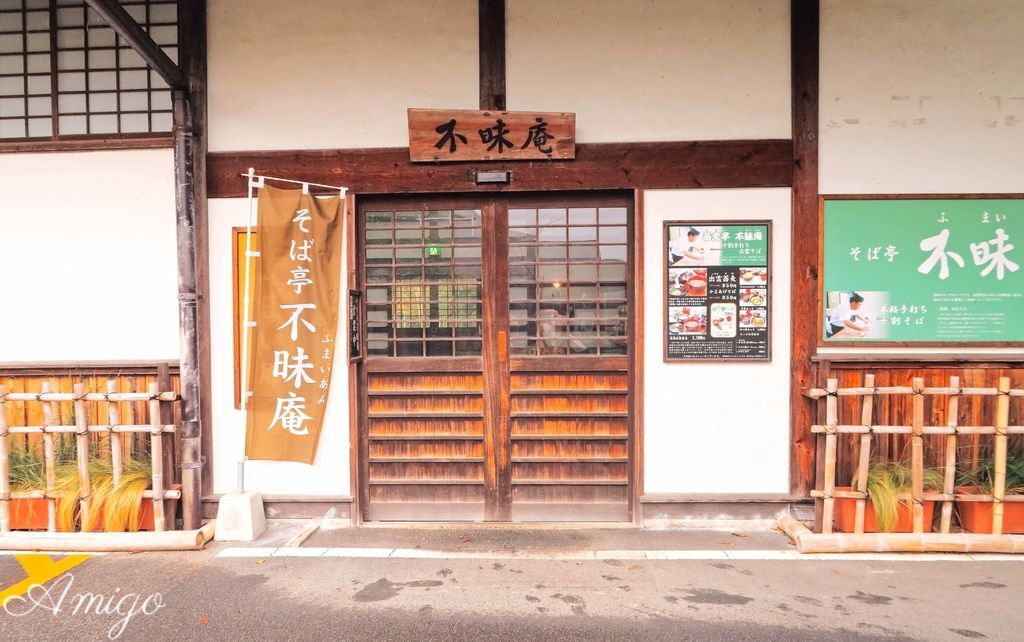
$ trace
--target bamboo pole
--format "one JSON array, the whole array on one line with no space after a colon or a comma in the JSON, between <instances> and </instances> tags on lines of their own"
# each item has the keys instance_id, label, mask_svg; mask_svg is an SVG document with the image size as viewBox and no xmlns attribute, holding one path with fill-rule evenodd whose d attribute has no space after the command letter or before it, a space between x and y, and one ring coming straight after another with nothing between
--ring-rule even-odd
<instances>
[{"instance_id":1,"label":"bamboo pole","mask_svg":"<svg viewBox=\"0 0 1024 642\"><path fill-rule=\"evenodd\" d=\"M836 464L837 435L834 429L838 421L838 402L836 394L838 383L838 379L828 379L827 383L826 414L826 440L824 470L824 491L825 495L823 503L822 533L827 534L832 533L833 521Z\"/></svg>"},{"instance_id":2,"label":"bamboo pole","mask_svg":"<svg viewBox=\"0 0 1024 642\"><path fill-rule=\"evenodd\" d=\"M923 484L924 462L923 431L924 415L923 377L914 377L913 382L913 388L915 393L912 398L912 463L913 533L922 533L924 529Z\"/></svg>"},{"instance_id":3,"label":"bamboo pole","mask_svg":"<svg viewBox=\"0 0 1024 642\"><path fill-rule=\"evenodd\" d=\"M872 436L870 431L863 434L860 440L860 447L856 490L866 494L867 488L867 480L869 472ZM875 374L866 374L864 378L865 387L872 390L872 392L864 395L861 415L862 423L866 426L870 426L873 413L874 389ZM857 499L855 518L855 533L864 533L866 506L866 498Z\"/></svg>"},{"instance_id":4,"label":"bamboo pole","mask_svg":"<svg viewBox=\"0 0 1024 642\"><path fill-rule=\"evenodd\" d=\"M7 401L73 402L79 399L72 393L56 393L52 392L32 393L12 393L7 394ZM108 396L103 393L88 393L84 395L83 401L105 401L109 400L121 402L134 401L151 401L151 395L140 392L119 392ZM181 399L179 395L172 391L165 391L158 394L159 401L177 401Z\"/></svg>"},{"instance_id":5,"label":"bamboo pole","mask_svg":"<svg viewBox=\"0 0 1024 642\"><path fill-rule=\"evenodd\" d=\"M5 387L0 383L0 531L5 533L10 530L10 481L9 458L9 434L7 429Z\"/></svg>"},{"instance_id":6,"label":"bamboo pole","mask_svg":"<svg viewBox=\"0 0 1024 642\"><path fill-rule=\"evenodd\" d=\"M896 435L913 435L913 426L900 426L878 425L865 426L858 424L840 424L835 427L835 432L843 434L862 434L868 432ZM967 435L996 435L996 426L959 426L954 429L948 426L922 426L922 435L948 435L952 434ZM1007 435L1024 434L1024 426L1006 426ZM812 433L820 434L827 432L828 428L823 425L815 425L811 427Z\"/></svg>"},{"instance_id":7,"label":"bamboo pole","mask_svg":"<svg viewBox=\"0 0 1024 642\"><path fill-rule=\"evenodd\" d=\"M159 384L155 382L148 384L151 398L148 407L150 419L153 429L151 436L151 450L150 455L152 470L152 489L155 496L153 500L154 528L158 532L166 530L166 522L163 499L161 499L163 491L163 457L162 426L160 418Z\"/></svg>"},{"instance_id":8,"label":"bamboo pole","mask_svg":"<svg viewBox=\"0 0 1024 642\"><path fill-rule=\"evenodd\" d=\"M943 492L947 495L953 495L955 488L957 438L956 430L958 421L959 381L959 376L951 376L949 389L956 391L949 394L947 406L947 424L954 432L946 437L944 479ZM949 534L951 526L953 507L953 501L944 501L942 505L940 523L940 532Z\"/></svg>"},{"instance_id":9,"label":"bamboo pole","mask_svg":"<svg viewBox=\"0 0 1024 642\"><path fill-rule=\"evenodd\" d=\"M1007 441L1007 427L1009 420L1009 399L1010 378L1004 376L999 378L999 395L996 401L996 413L995 417L996 431L994 442L994 476L992 493L994 500L992 534L997 535L1001 534L1003 529L1005 484L1006 480Z\"/></svg>"},{"instance_id":10,"label":"bamboo pole","mask_svg":"<svg viewBox=\"0 0 1024 642\"><path fill-rule=\"evenodd\" d=\"M213 539L215 528L215 520L211 520L198 529L185 531L96 533L92 532L78 533L11 532L0 535L0 549L26 551L155 551L198 550L203 548L207 542Z\"/></svg>"},{"instance_id":11,"label":"bamboo pole","mask_svg":"<svg viewBox=\"0 0 1024 642\"><path fill-rule=\"evenodd\" d=\"M89 498L91 494L91 483L89 467L89 446L88 415L85 397L85 383L74 383L73 388L75 397L74 406L75 422L79 430L76 433L76 451L80 490L80 521L83 529L88 522L90 515Z\"/></svg>"},{"instance_id":12,"label":"bamboo pole","mask_svg":"<svg viewBox=\"0 0 1024 642\"><path fill-rule=\"evenodd\" d=\"M175 476L176 465L175 456L175 440L170 438L163 448L162 472L169 477L163 480L165 486L173 487L176 481ZM158 391L172 390L172 384L168 364L163 363L158 366L157 373L157 381ZM173 406L169 403L161 402L160 406L159 419L161 425L173 424L174 419ZM168 530L174 530L175 526L174 508L165 502L164 506L166 526Z\"/></svg>"},{"instance_id":13,"label":"bamboo pole","mask_svg":"<svg viewBox=\"0 0 1024 642\"><path fill-rule=\"evenodd\" d=\"M48 520L48 531L56 531L56 500L54 496L56 481L56 457L53 433L49 432L44 428L43 433L44 457L45 492L47 500ZM53 422L53 401L43 403L43 420L46 427ZM44 381L41 385L41 392L40 397L50 391L50 381Z\"/></svg>"},{"instance_id":14,"label":"bamboo pole","mask_svg":"<svg viewBox=\"0 0 1024 642\"><path fill-rule=\"evenodd\" d=\"M123 445L121 436L117 434L111 434L110 443L112 467L112 482L115 488L119 486L123 467ZM108 420L112 429L120 423L120 414L117 402L111 400L108 403ZM118 388L116 380L111 379L107 381L107 390L108 396L117 392Z\"/></svg>"},{"instance_id":15,"label":"bamboo pole","mask_svg":"<svg viewBox=\"0 0 1024 642\"><path fill-rule=\"evenodd\" d=\"M878 395L908 395L917 394L912 386L882 386L872 389L861 387L852 387L839 389L836 394L841 397L846 396L861 396L871 393ZM965 387L958 390L962 395L973 396L995 396L1001 394L998 388L990 387ZM952 394L952 389L945 387L923 387L919 393L928 396L938 396ZM803 391L804 396L815 400L829 395L828 390L820 388L813 388ZM1011 396L1024 396L1024 389L1012 389L1007 393Z\"/></svg>"},{"instance_id":16,"label":"bamboo pole","mask_svg":"<svg viewBox=\"0 0 1024 642\"><path fill-rule=\"evenodd\" d=\"M796 544L798 552L805 554L824 553L921 552L970 553L998 553L1019 554L1024 553L1024 535L997 535L962 533L884 533L862 534L839 533L826 535L813 533L790 515L781 515L777 524Z\"/></svg>"},{"instance_id":17,"label":"bamboo pole","mask_svg":"<svg viewBox=\"0 0 1024 642\"><path fill-rule=\"evenodd\" d=\"M9 496L13 499L38 499L45 498L45 491L39 490L31 490L27 491L11 491ZM174 489L162 491L162 495L165 500L180 499L182 491ZM142 498L151 499L161 497L151 490L147 490L142 493Z\"/></svg>"},{"instance_id":18,"label":"bamboo pole","mask_svg":"<svg viewBox=\"0 0 1024 642\"><path fill-rule=\"evenodd\" d=\"M140 425L123 424L115 426L107 425L95 425L89 424L87 432L93 434L114 433L118 434L133 433L151 433L153 429L152 424ZM70 433L80 432L76 425L55 425L45 426L10 426L8 430L11 434ZM162 432L171 433L175 432L175 426L171 424L162 425ZM994 434L994 430L990 434Z\"/></svg>"}]
</instances>

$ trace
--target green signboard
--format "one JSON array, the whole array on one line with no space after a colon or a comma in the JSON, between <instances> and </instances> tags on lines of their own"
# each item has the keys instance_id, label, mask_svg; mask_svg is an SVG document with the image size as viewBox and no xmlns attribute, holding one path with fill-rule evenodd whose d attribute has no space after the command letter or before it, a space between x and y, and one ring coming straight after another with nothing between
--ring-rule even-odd
<instances>
[{"instance_id":1,"label":"green signboard","mask_svg":"<svg viewBox=\"0 0 1024 642\"><path fill-rule=\"evenodd\" d=\"M824 252L822 306L824 337L827 342L860 341L903 342L1024 342L1024 200L1018 199L875 199L871 200L826 200L823 208Z\"/></svg>"}]
</instances>

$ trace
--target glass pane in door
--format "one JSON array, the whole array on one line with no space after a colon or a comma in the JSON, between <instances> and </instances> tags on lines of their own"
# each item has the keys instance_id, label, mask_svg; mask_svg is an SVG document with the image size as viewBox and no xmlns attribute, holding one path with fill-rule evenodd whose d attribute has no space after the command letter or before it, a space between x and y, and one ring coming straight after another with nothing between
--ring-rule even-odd
<instances>
[{"instance_id":1,"label":"glass pane in door","mask_svg":"<svg viewBox=\"0 0 1024 642\"><path fill-rule=\"evenodd\" d=\"M365 213L364 236L366 256L365 276L367 328L367 353L371 356L422 357L480 356L482 348L481 210L442 210L369 211Z\"/></svg>"},{"instance_id":2,"label":"glass pane in door","mask_svg":"<svg viewBox=\"0 0 1024 642\"><path fill-rule=\"evenodd\" d=\"M628 232L625 207L509 208L509 277L510 345L512 354L528 356L564 355L624 355L628 352L627 323Z\"/></svg>"}]
</instances>

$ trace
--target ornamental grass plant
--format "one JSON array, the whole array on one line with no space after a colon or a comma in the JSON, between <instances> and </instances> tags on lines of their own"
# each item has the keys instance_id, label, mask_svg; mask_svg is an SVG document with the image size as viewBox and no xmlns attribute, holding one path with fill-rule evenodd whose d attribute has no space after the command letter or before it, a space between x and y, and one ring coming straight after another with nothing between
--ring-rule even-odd
<instances>
[{"instance_id":1,"label":"ornamental grass plant","mask_svg":"<svg viewBox=\"0 0 1024 642\"><path fill-rule=\"evenodd\" d=\"M870 467L867 480L867 491L881 532L892 532L896 524L900 505L909 506L911 502L899 496L911 493L913 486L913 475L911 463L903 460L893 462L879 462ZM941 491L943 487L943 477L940 470L926 467L923 472L923 485L925 491ZM855 472L851 485L855 488L858 482L857 476Z\"/></svg>"}]
</instances>

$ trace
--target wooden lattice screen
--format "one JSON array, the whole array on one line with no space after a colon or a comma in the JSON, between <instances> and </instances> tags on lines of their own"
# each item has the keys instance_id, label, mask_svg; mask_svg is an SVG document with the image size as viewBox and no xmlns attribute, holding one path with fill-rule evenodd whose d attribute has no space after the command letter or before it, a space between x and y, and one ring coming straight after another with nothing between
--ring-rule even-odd
<instances>
[{"instance_id":1,"label":"wooden lattice screen","mask_svg":"<svg viewBox=\"0 0 1024 642\"><path fill-rule=\"evenodd\" d=\"M126 459L136 453L134 436L148 434L151 469L151 488L142 494L152 502L154 531L162 531L173 525L173 515L165 514L165 500L180 498L180 490L167 488L165 472L171 472L173 443L165 445L164 436L175 433L174 404L179 398L165 377L164 385L154 382L148 383L148 392L122 392L119 380L107 380L105 392L87 391L85 383L74 383L71 392L56 392L49 381L42 381L38 392L10 392L0 384L0 533L11 530L11 504L18 499L45 499L47 504L47 531L57 530L57 503L61 496L55 489L58 468L57 439L59 435L73 434L79 493L78 520L83 528L89 520L92 486L90 478L90 453L109 451L113 486L118 487ZM41 435L44 488L30 490L11 490L10 462L12 442L18 435L25 439L20 448L33 448L32 439ZM122 423L122 405L128 405L126 416L133 422L148 414L148 423ZM9 412L8 405L23 404L25 412ZM41 414L28 410L29 406L38 404ZM145 404L146 413L140 413L135 406ZM32 418L40 418L41 424L32 424ZM11 421L12 416L23 420Z\"/></svg>"},{"instance_id":2,"label":"wooden lattice screen","mask_svg":"<svg viewBox=\"0 0 1024 642\"><path fill-rule=\"evenodd\" d=\"M813 388L805 393L812 399L825 399L825 424L812 426L812 432L824 436L824 471L812 496L823 500L822 521L815 526L820 533L831 534L835 498L856 499L855 533L864 533L868 475L871 464L873 438L877 435L907 435L910 439L912 482L911 493L899 495L900 500L911 502L914 534L926 532L932 526L925 523L923 505L925 501L941 501L940 533L950 533L954 501L993 502L992 534L1003 533L1004 502L1024 502L1024 495L1006 495L1007 442L1012 435L1024 435L1024 425L1009 425L1011 397L1024 397L1024 389L1011 389L1009 377L1001 376L997 387L961 387L959 377L951 376L946 387L925 387L923 377L913 377L912 386L875 386L875 375L866 373L861 387L838 388L838 379L829 379L826 388ZM990 495L960 492L956 490L957 459L957 437L991 435L993 440L993 483ZM856 486L850 491L836 489L837 451L841 444L838 435L860 435L857 456ZM925 436L943 436L945 443L942 468L943 492L925 492ZM911 402L910 425L875 425L873 421L876 399L908 398ZM993 425L959 425L959 401L965 398L993 399ZM860 423L840 423L840 397L860 400ZM945 403L932 403L930 414L925 413L926 399L941 400ZM971 456L977 461L977 447Z\"/></svg>"}]
</instances>

